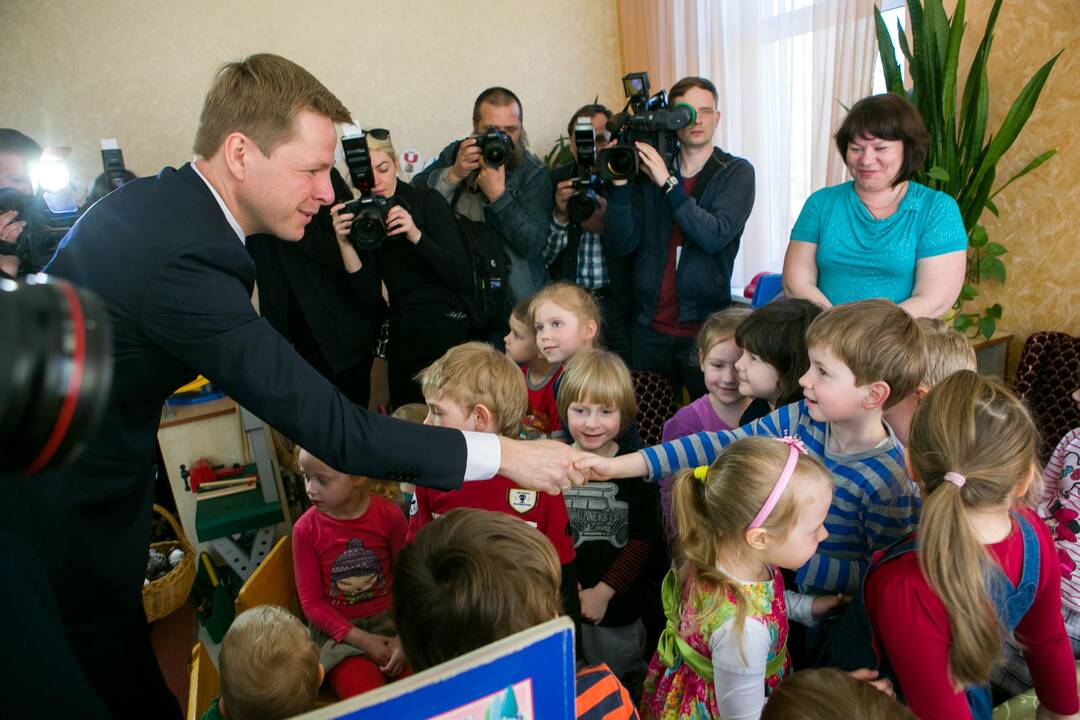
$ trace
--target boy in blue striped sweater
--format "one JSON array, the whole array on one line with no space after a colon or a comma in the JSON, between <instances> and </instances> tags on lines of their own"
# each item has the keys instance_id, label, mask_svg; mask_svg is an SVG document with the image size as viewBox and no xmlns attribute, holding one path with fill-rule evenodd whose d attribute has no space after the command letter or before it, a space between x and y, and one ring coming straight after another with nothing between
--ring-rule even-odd
<instances>
[{"instance_id":1,"label":"boy in blue striped sweater","mask_svg":"<svg viewBox=\"0 0 1080 720\"><path fill-rule=\"evenodd\" d=\"M732 441L749 435L781 437L788 434L801 438L810 453L822 460L834 477L836 492L824 525L830 536L820 543L817 554L796 573L800 591L818 594L855 592L871 554L905 535L917 526L919 506L918 492L905 471L903 447L882 418L883 412L914 392L926 369L925 342L918 324L903 310L888 300L867 300L836 306L821 313L807 329L807 345L812 366L800 380L805 397L735 431L698 433L613 459L591 457L576 464L578 469L591 471L591 478L644 476L653 481L678 470L708 464Z\"/></svg>"}]
</instances>

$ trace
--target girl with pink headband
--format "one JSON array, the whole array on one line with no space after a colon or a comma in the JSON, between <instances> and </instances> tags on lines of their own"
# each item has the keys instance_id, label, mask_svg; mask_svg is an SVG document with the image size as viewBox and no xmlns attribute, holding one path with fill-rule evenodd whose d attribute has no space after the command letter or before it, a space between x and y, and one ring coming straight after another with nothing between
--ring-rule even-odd
<instances>
[{"instance_id":1,"label":"girl with pink headband","mask_svg":"<svg viewBox=\"0 0 1080 720\"><path fill-rule=\"evenodd\" d=\"M828 536L823 524L832 500L833 479L820 461L808 455L800 440L752 437L735 441L710 465L682 472L674 481L673 511L679 532L674 564L664 581L662 595L667 624L648 671L640 707L642 718L758 717L769 691L791 670L786 648L789 616L809 625L841 604L841 595L813 597L785 590L779 568L797 569L816 552L818 544Z\"/></svg>"}]
</instances>

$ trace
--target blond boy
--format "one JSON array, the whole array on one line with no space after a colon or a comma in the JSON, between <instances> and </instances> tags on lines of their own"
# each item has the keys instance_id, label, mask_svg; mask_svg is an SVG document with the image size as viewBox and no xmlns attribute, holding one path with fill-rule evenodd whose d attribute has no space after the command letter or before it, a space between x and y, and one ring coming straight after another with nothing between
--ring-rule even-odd
<instances>
[{"instance_id":1,"label":"blond boy","mask_svg":"<svg viewBox=\"0 0 1080 720\"><path fill-rule=\"evenodd\" d=\"M883 413L916 389L926 372L926 355L922 329L907 313L890 301L875 299L834 306L817 317L806 331L811 367L800 380L805 400L775 409L773 413L733 431L696 433L634 454L610 460L589 458L578 462L578 466L602 477L633 477L643 475L653 481L678 470L711 463L729 442L746 436L798 437L809 453L825 462L837 485L825 526L831 536L821 543L817 553L796 574L801 591L819 594L856 591L870 554L915 529L919 506L917 491L906 473L902 446L883 419Z\"/></svg>"},{"instance_id":2,"label":"blond boy","mask_svg":"<svg viewBox=\"0 0 1080 720\"><path fill-rule=\"evenodd\" d=\"M203 720L273 720L292 717L313 709L324 672L319 660L319 653L307 628L292 614L278 606L264 605L247 610L236 617L223 640L219 656L221 695L203 716Z\"/></svg>"}]
</instances>

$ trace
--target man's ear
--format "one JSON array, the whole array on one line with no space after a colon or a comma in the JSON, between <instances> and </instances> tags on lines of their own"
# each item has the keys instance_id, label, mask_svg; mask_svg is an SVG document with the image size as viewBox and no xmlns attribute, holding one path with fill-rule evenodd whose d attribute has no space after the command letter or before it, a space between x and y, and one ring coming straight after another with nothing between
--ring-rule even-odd
<instances>
[{"instance_id":1,"label":"man's ear","mask_svg":"<svg viewBox=\"0 0 1080 720\"><path fill-rule=\"evenodd\" d=\"M871 409L882 408L891 395L891 389L887 382L881 380L872 382L865 386L867 391L862 403L864 409Z\"/></svg>"},{"instance_id":2,"label":"man's ear","mask_svg":"<svg viewBox=\"0 0 1080 720\"><path fill-rule=\"evenodd\" d=\"M252 140L242 133L238 132L233 132L226 137L221 150L226 166L233 177L238 180L244 180L247 174L252 151L257 152L257 148Z\"/></svg>"},{"instance_id":3,"label":"man's ear","mask_svg":"<svg viewBox=\"0 0 1080 720\"><path fill-rule=\"evenodd\" d=\"M472 413L476 430L478 432L492 432L496 421L494 413L484 405L479 403L474 406Z\"/></svg>"}]
</instances>

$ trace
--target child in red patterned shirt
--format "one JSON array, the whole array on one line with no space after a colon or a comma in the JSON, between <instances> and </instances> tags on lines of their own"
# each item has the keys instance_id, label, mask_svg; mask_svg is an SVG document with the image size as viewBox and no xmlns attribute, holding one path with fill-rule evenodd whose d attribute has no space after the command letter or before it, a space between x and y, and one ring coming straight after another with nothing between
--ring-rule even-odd
<instances>
[{"instance_id":1,"label":"child in red patterned shirt","mask_svg":"<svg viewBox=\"0 0 1080 720\"><path fill-rule=\"evenodd\" d=\"M300 465L305 475L305 489L313 505L297 520L293 532L293 562L298 595L304 613L313 628L328 681L341 698L357 695L408 673L402 648L390 613L393 565L405 542L406 520L397 505L370 490L377 481L336 471L306 451L300 451Z\"/></svg>"},{"instance_id":2,"label":"child in red patterned shirt","mask_svg":"<svg viewBox=\"0 0 1080 720\"><path fill-rule=\"evenodd\" d=\"M528 396L527 409L520 432L521 439L537 439L545 437L560 439L565 437L554 396L554 386L562 371L562 365L549 363L537 347L530 308L532 296L519 301L514 307L508 320L510 329L504 339L506 355L522 368Z\"/></svg>"}]
</instances>

